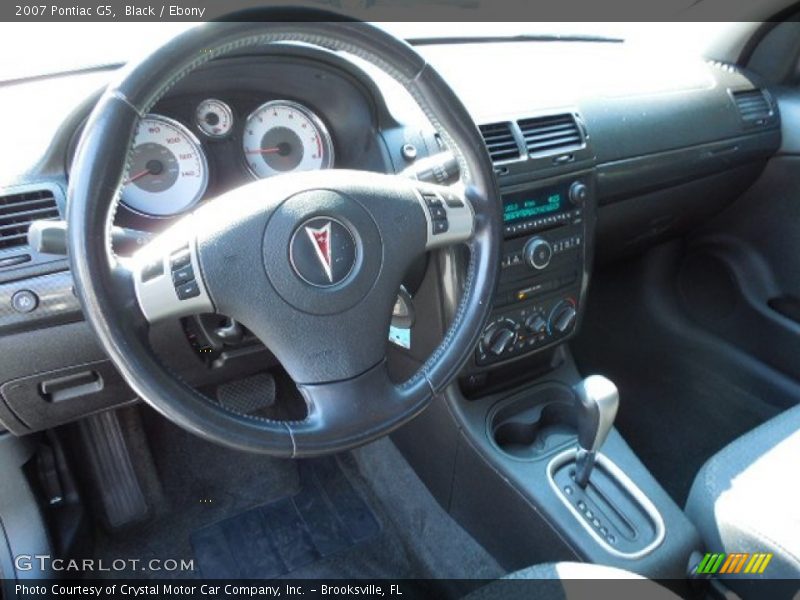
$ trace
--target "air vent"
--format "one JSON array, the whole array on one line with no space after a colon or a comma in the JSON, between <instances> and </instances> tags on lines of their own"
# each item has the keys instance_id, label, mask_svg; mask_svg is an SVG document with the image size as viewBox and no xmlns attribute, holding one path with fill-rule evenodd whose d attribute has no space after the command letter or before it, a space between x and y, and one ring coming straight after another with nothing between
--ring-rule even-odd
<instances>
[{"instance_id":1,"label":"air vent","mask_svg":"<svg viewBox=\"0 0 800 600\"><path fill-rule=\"evenodd\" d=\"M766 123L773 113L772 107L768 99L762 90L758 89L733 92L733 96L742 119L745 123L753 125L760 125Z\"/></svg>"},{"instance_id":2,"label":"air vent","mask_svg":"<svg viewBox=\"0 0 800 600\"><path fill-rule=\"evenodd\" d=\"M573 114L566 113L564 114L552 115L526 119L518 122L529 154L549 153L577 147L583 145L583 139L578 125Z\"/></svg>"},{"instance_id":3,"label":"air vent","mask_svg":"<svg viewBox=\"0 0 800 600\"><path fill-rule=\"evenodd\" d=\"M31 222L35 220L59 219L59 212L53 193L47 190L37 190L8 195L0 196L0 250L27 245L27 233Z\"/></svg>"},{"instance_id":4,"label":"air vent","mask_svg":"<svg viewBox=\"0 0 800 600\"><path fill-rule=\"evenodd\" d=\"M516 140L511 129L511 124L507 122L502 123L486 124L479 127L489 153L493 163L520 158L520 151Z\"/></svg>"}]
</instances>

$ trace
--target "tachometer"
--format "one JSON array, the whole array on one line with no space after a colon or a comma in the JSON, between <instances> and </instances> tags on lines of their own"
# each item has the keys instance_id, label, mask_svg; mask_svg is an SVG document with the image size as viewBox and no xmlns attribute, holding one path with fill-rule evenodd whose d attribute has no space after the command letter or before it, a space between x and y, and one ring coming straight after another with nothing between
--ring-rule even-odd
<instances>
[{"instance_id":1,"label":"tachometer","mask_svg":"<svg viewBox=\"0 0 800 600\"><path fill-rule=\"evenodd\" d=\"M208 170L206 157L197 139L186 127L174 120L158 115L150 114L141 120L136 131L128 174L123 184L122 202L132 210L150 216L165 217L178 214L192 207L205 193L208 181Z\"/></svg>"},{"instance_id":2,"label":"tachometer","mask_svg":"<svg viewBox=\"0 0 800 600\"><path fill-rule=\"evenodd\" d=\"M315 170L332 167L334 156L332 140L323 122L309 109L297 103L283 100L269 102L256 109L248 118L244 126L243 148L247 165L256 177L263 178L287 172Z\"/></svg>"}]
</instances>

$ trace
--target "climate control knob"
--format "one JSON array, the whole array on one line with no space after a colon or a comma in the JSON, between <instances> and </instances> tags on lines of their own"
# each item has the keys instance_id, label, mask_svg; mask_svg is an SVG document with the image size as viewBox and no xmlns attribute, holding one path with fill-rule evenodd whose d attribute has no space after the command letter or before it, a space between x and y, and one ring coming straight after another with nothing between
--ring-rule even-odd
<instances>
[{"instance_id":1,"label":"climate control knob","mask_svg":"<svg viewBox=\"0 0 800 600\"><path fill-rule=\"evenodd\" d=\"M513 322L508 322L503 321L489 327L484 334L481 343L483 351L499 357L516 342L517 334L513 327Z\"/></svg>"},{"instance_id":2,"label":"climate control knob","mask_svg":"<svg viewBox=\"0 0 800 600\"><path fill-rule=\"evenodd\" d=\"M573 303L567 299L558 304L551 314L549 322L549 328L551 332L555 332L563 334L569 331L574 324L577 318L577 311Z\"/></svg>"},{"instance_id":3,"label":"climate control knob","mask_svg":"<svg viewBox=\"0 0 800 600\"><path fill-rule=\"evenodd\" d=\"M538 270L543 270L549 265L553 255L553 251L552 247L548 241L541 237L534 237L527 242L523 250L524 257L527 264L531 267Z\"/></svg>"},{"instance_id":4,"label":"climate control knob","mask_svg":"<svg viewBox=\"0 0 800 600\"><path fill-rule=\"evenodd\" d=\"M535 334L539 334L544 333L547 329L547 322L542 314L537 312L528 316L525 321L525 326L528 332Z\"/></svg>"}]
</instances>

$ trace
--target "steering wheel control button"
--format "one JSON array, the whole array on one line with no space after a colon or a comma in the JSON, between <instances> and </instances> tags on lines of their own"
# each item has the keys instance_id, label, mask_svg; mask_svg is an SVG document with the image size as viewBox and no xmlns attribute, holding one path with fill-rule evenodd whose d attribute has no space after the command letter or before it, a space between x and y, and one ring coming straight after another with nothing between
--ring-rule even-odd
<instances>
[{"instance_id":1,"label":"steering wheel control button","mask_svg":"<svg viewBox=\"0 0 800 600\"><path fill-rule=\"evenodd\" d=\"M174 271L183 267L191 263L191 255L187 247L176 253L171 256L171 269Z\"/></svg>"},{"instance_id":2,"label":"steering wheel control button","mask_svg":"<svg viewBox=\"0 0 800 600\"><path fill-rule=\"evenodd\" d=\"M35 293L29 290L20 290L13 294L11 301L12 306L14 310L20 313L29 313L35 310L39 303L39 298Z\"/></svg>"},{"instance_id":3,"label":"steering wheel control button","mask_svg":"<svg viewBox=\"0 0 800 600\"><path fill-rule=\"evenodd\" d=\"M185 300L196 297L200 295L200 290L198 285L196 281L192 280L192 281L176 287L176 292L179 300Z\"/></svg>"},{"instance_id":4,"label":"steering wheel control button","mask_svg":"<svg viewBox=\"0 0 800 600\"><path fill-rule=\"evenodd\" d=\"M173 281L176 287L194 280L195 276L191 263L181 268L172 271L172 275Z\"/></svg>"},{"instance_id":5,"label":"steering wheel control button","mask_svg":"<svg viewBox=\"0 0 800 600\"><path fill-rule=\"evenodd\" d=\"M447 232L449 228L449 224L446 218L444 219L438 219L433 221L432 228L432 233L435 235L442 234Z\"/></svg>"},{"instance_id":6,"label":"steering wheel control button","mask_svg":"<svg viewBox=\"0 0 800 600\"><path fill-rule=\"evenodd\" d=\"M443 195L446 205L450 208L464 208L464 202L455 194L451 192L445 192Z\"/></svg>"},{"instance_id":7,"label":"steering wheel control button","mask_svg":"<svg viewBox=\"0 0 800 600\"><path fill-rule=\"evenodd\" d=\"M431 222L431 234L438 235L445 233L449 230L449 225L447 211L444 207L444 203L442 199L438 194L427 192L422 192L425 203Z\"/></svg>"},{"instance_id":8,"label":"steering wheel control button","mask_svg":"<svg viewBox=\"0 0 800 600\"><path fill-rule=\"evenodd\" d=\"M316 217L302 223L294 233L290 242L290 258L292 266L299 277L311 285L318 287L329 287L337 285L346 279L354 269L357 257L357 248L353 232L343 223L330 217Z\"/></svg>"},{"instance_id":9,"label":"steering wheel control button","mask_svg":"<svg viewBox=\"0 0 800 600\"><path fill-rule=\"evenodd\" d=\"M141 278L142 282L147 282L163 275L164 273L164 269L163 260L159 259L144 266L141 272Z\"/></svg>"},{"instance_id":10,"label":"steering wheel control button","mask_svg":"<svg viewBox=\"0 0 800 600\"><path fill-rule=\"evenodd\" d=\"M441 219L447 221L447 213L445 208L441 205L437 205L435 206L430 206L429 211L431 218L435 221Z\"/></svg>"}]
</instances>

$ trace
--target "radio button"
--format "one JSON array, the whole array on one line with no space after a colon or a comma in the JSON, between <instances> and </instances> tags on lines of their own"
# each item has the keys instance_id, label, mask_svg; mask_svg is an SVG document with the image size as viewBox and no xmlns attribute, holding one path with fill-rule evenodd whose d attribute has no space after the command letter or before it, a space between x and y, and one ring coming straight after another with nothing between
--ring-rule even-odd
<instances>
[{"instance_id":1,"label":"radio button","mask_svg":"<svg viewBox=\"0 0 800 600\"><path fill-rule=\"evenodd\" d=\"M579 181L574 181L571 185L568 192L569 200L576 206L582 206L588 198L588 187L583 183Z\"/></svg>"}]
</instances>

